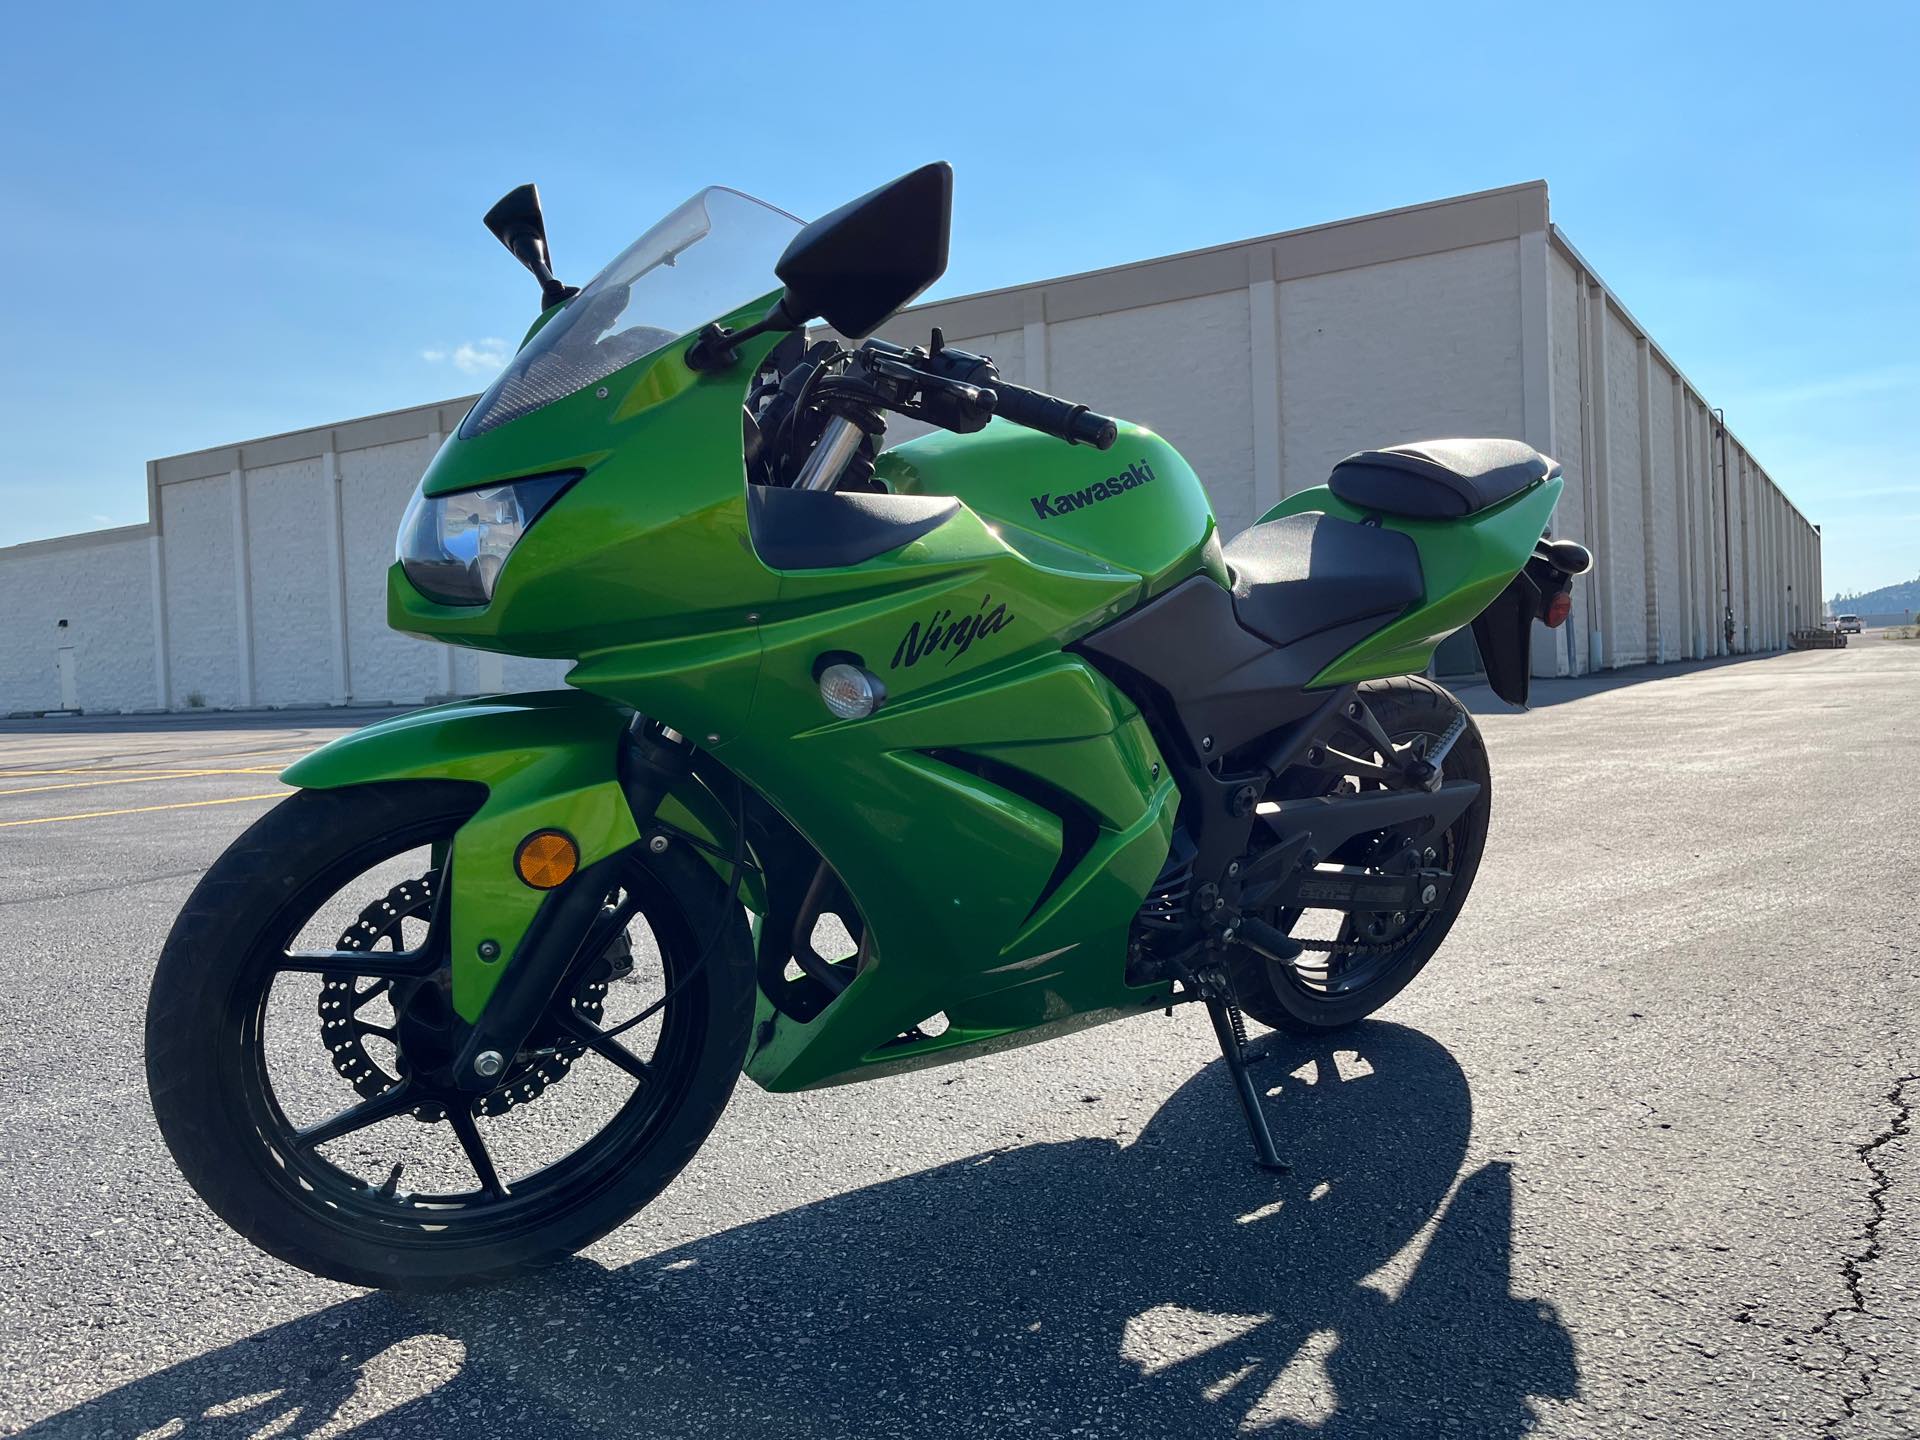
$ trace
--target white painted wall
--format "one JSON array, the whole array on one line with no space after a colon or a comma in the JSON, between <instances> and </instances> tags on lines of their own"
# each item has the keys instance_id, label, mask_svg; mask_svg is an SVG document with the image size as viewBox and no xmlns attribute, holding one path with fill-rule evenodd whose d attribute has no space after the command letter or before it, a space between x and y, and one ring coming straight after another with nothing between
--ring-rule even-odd
<instances>
[{"instance_id":1,"label":"white painted wall","mask_svg":"<svg viewBox=\"0 0 1920 1440\"><path fill-rule=\"evenodd\" d=\"M1520 353L1518 246L1505 242L1287 281L1280 286L1280 378L1285 493L1324 483L1333 464L1351 452L1416 440L1467 434L1525 438Z\"/></svg>"},{"instance_id":2,"label":"white painted wall","mask_svg":"<svg viewBox=\"0 0 1920 1440\"><path fill-rule=\"evenodd\" d=\"M61 702L55 655L61 644L74 645L80 707L94 711L157 708L164 661L172 709L416 703L450 695L547 688L563 683L565 663L481 654L398 635L385 626L385 589L398 519L439 443L428 427L446 422L434 406L413 426L428 433L327 451L336 437L354 438L358 427L393 430L390 416L157 463L153 491L161 524L157 538L145 527L0 550L0 605L21 620L0 632L0 713L56 708ZM164 647L154 639L155 591L163 597L167 626ZM60 618L69 619L68 639L50 639ZM307 449L301 458L273 461L274 453ZM265 463L249 463L256 447L267 453ZM155 552L164 579L154 584Z\"/></svg>"},{"instance_id":3,"label":"white painted wall","mask_svg":"<svg viewBox=\"0 0 1920 1440\"><path fill-rule=\"evenodd\" d=\"M391 631L386 624L386 580L394 555L394 536L409 497L438 447L428 437L341 452L338 456L345 544L347 636L350 661L349 700L358 703L413 703L452 691L450 648Z\"/></svg>"},{"instance_id":4,"label":"white painted wall","mask_svg":"<svg viewBox=\"0 0 1920 1440\"><path fill-rule=\"evenodd\" d=\"M231 475L216 475L165 486L160 491L170 685L173 705L233 708L248 703L243 692L238 616L237 566L234 539L235 485Z\"/></svg>"},{"instance_id":5,"label":"white painted wall","mask_svg":"<svg viewBox=\"0 0 1920 1440\"><path fill-rule=\"evenodd\" d=\"M0 714L61 708L63 700L57 675L57 651L72 648L75 700L81 710L147 710L159 707L154 654L151 542L145 525L17 547L0 553Z\"/></svg>"},{"instance_id":6,"label":"white painted wall","mask_svg":"<svg viewBox=\"0 0 1920 1440\"><path fill-rule=\"evenodd\" d=\"M1655 658L1664 661L1681 657L1682 626L1680 579L1680 484L1674 465L1673 372L1657 357L1649 358L1649 451L1650 549L1655 564L1652 575L1654 600L1650 637L1655 645Z\"/></svg>"},{"instance_id":7,"label":"white painted wall","mask_svg":"<svg viewBox=\"0 0 1920 1440\"><path fill-rule=\"evenodd\" d=\"M1579 278L1571 262L1556 250L1548 250L1551 351L1550 363L1551 403L1554 433L1553 454L1562 465L1565 490L1554 524L1558 535L1593 547L1592 497L1582 393L1582 327ZM1590 648L1587 638L1594 616L1595 583L1590 577L1574 585L1572 613L1564 629L1568 674L1586 674Z\"/></svg>"},{"instance_id":8,"label":"white painted wall","mask_svg":"<svg viewBox=\"0 0 1920 1440\"><path fill-rule=\"evenodd\" d=\"M1608 579L1612 594L1612 610L1604 619L1609 636L1608 663L1613 666L1640 664L1649 658L1646 636L1645 542L1639 424L1638 349L1631 328L1611 306L1602 306L1608 406L1605 418L1609 473L1608 520L1601 551L1610 567Z\"/></svg>"},{"instance_id":9,"label":"white painted wall","mask_svg":"<svg viewBox=\"0 0 1920 1440\"><path fill-rule=\"evenodd\" d=\"M316 458L245 471L256 705L278 706L331 701L332 614L326 548L328 495L322 484L322 462Z\"/></svg>"}]
</instances>

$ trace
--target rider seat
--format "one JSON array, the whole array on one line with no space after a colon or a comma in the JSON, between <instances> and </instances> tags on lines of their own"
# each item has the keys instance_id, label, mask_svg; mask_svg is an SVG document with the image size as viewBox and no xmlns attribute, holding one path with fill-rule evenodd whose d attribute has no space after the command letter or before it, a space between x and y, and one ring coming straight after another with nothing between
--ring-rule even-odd
<instances>
[{"instance_id":1,"label":"rider seat","mask_svg":"<svg viewBox=\"0 0 1920 1440\"><path fill-rule=\"evenodd\" d=\"M1233 578L1233 607L1240 627L1282 648L1306 637L1365 620L1387 621L1423 595L1424 584L1417 548L1407 535L1314 512L1301 512L1255 525L1237 535L1223 550Z\"/></svg>"},{"instance_id":2,"label":"rider seat","mask_svg":"<svg viewBox=\"0 0 1920 1440\"><path fill-rule=\"evenodd\" d=\"M1327 484L1335 496L1363 510L1421 519L1450 519L1472 514L1496 504L1557 473L1558 465L1523 442L1501 439L1450 439L1425 441L1353 454L1335 465Z\"/></svg>"}]
</instances>

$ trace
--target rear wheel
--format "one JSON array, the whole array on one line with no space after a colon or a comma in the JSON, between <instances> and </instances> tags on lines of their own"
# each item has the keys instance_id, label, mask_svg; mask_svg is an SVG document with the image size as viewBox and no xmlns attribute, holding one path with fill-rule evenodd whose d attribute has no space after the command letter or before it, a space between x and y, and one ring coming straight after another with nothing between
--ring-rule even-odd
<instances>
[{"instance_id":1,"label":"rear wheel","mask_svg":"<svg viewBox=\"0 0 1920 1440\"><path fill-rule=\"evenodd\" d=\"M1402 990L1437 951L1466 900L1479 865L1488 827L1491 787L1487 755L1478 729L1470 718L1443 764L1445 779L1478 781L1482 793L1450 827L1438 835L1411 836L1391 831L1356 838L1327 861L1383 871L1402 863L1410 842L1422 867L1447 869L1454 878L1445 902L1433 911L1353 913L1283 910L1263 918L1308 947L1292 962L1271 961L1241 947L1230 953L1229 966L1240 1006L1263 1025L1297 1033L1320 1033L1350 1025L1378 1010ZM1412 745L1418 754L1437 743L1461 708L1442 687L1420 677L1403 677L1361 685L1360 694L1396 745ZM1378 760L1377 747L1356 731L1335 736L1329 748L1365 760ZM1313 793L1353 791L1377 782L1316 771Z\"/></svg>"},{"instance_id":2,"label":"rear wheel","mask_svg":"<svg viewBox=\"0 0 1920 1440\"><path fill-rule=\"evenodd\" d=\"M606 896L579 970L486 1095L465 1095L434 1083L459 1035L451 1009L438 858L479 797L456 783L409 782L298 792L250 828L208 871L173 927L155 976L147 1023L148 1080L159 1127L190 1185L242 1237L304 1270L362 1286L429 1290L503 1277L562 1258L605 1234L655 1197L694 1154L726 1105L745 1053L752 1015L752 961L745 923L710 868L681 846L656 857L635 846Z\"/></svg>"}]
</instances>

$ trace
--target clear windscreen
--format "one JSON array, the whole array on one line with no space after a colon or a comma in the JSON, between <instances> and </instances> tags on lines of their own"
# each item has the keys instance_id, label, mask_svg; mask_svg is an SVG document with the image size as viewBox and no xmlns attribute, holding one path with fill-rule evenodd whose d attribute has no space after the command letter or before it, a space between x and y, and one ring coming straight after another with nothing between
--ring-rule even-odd
<instances>
[{"instance_id":1,"label":"clear windscreen","mask_svg":"<svg viewBox=\"0 0 1920 1440\"><path fill-rule=\"evenodd\" d=\"M711 187L695 195L643 234L579 292L523 347L470 411L458 433L469 439L575 393L693 329L735 309L774 287L773 266L804 222L783 211L726 187Z\"/></svg>"}]
</instances>

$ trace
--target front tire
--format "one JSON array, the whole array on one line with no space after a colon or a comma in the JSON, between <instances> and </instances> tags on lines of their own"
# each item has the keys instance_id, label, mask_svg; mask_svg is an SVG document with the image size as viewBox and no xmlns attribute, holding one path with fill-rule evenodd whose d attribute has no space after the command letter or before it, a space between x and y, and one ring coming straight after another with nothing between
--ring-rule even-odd
<instances>
[{"instance_id":1,"label":"front tire","mask_svg":"<svg viewBox=\"0 0 1920 1440\"><path fill-rule=\"evenodd\" d=\"M153 981L146 1030L149 1091L162 1134L189 1184L226 1223L261 1249L316 1275L368 1287L433 1290L506 1277L559 1260L603 1236L657 1196L697 1151L727 1102L747 1051L755 986L747 925L711 868L682 845L656 856L634 846L601 913L609 939L590 979L557 1002L543 1049L516 1057L497 1093L475 1101L421 1091L417 1051L444 1022L445 970L371 982L286 968L312 945L301 936L372 896L354 927L387 936L390 952L370 939L362 979L430 954L434 920L422 903L405 922L430 933L417 945L402 940L409 897L426 895L432 874L386 889L402 856L446 843L482 798L470 784L418 781L297 792L249 828L204 875L172 929ZM662 997L635 1039L579 1043L627 972ZM438 1149L413 1163L441 1185L425 1195L402 1185L404 1165L367 1161L382 1144L420 1155L431 1139ZM612 1118L572 1122L550 1107L569 1088ZM494 1161L503 1144L513 1159L568 1145L563 1158L520 1173ZM365 1009L388 1023L358 1022L351 1065L342 1062L341 1018ZM275 994L298 981L318 987L316 1009ZM301 1126L287 1117L298 1101L331 1118ZM285 1051L308 1063L303 1085L289 1084ZM313 1033L288 1035L286 1016L304 1016ZM569 1075L571 1066L605 1064L607 1075ZM647 933L636 950L630 930L644 921Z\"/></svg>"},{"instance_id":2,"label":"front tire","mask_svg":"<svg viewBox=\"0 0 1920 1440\"><path fill-rule=\"evenodd\" d=\"M1331 943L1363 949L1328 953L1310 951L1294 962L1274 962L1238 946L1229 956L1229 971L1240 1007L1269 1028L1299 1034L1320 1034L1345 1028L1376 1012L1405 988L1439 949L1467 898L1483 853L1490 818L1491 776L1483 739L1471 717L1443 764L1445 779L1476 781L1482 793L1439 838L1422 837L1418 843L1435 849L1435 860L1455 876L1444 905L1397 927L1384 924L1391 917L1354 915L1344 922ZM1400 677L1362 684L1359 694L1396 744L1436 742L1463 708L1443 687L1421 677ZM1375 748L1356 733L1339 741L1342 751L1374 759ZM1269 922L1300 937L1298 911L1269 916ZM1358 853L1333 856L1344 863L1363 863ZM1352 955L1365 955L1361 965L1342 963ZM1308 963L1318 957L1327 960L1323 971Z\"/></svg>"}]
</instances>

